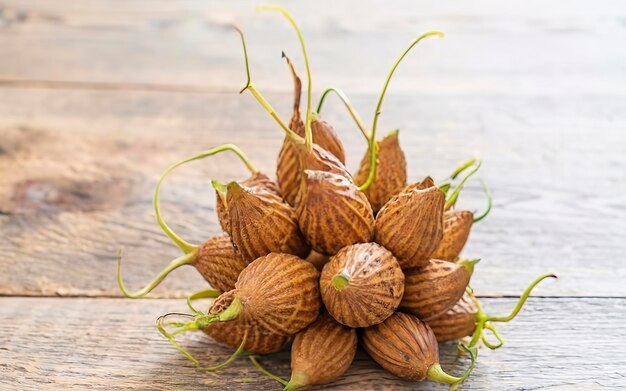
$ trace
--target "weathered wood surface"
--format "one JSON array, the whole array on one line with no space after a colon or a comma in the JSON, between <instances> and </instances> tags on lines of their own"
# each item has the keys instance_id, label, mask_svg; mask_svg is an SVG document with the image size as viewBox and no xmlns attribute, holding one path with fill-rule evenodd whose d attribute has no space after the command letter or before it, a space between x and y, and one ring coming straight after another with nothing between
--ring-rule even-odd
<instances>
[{"instance_id":1,"label":"weathered wood surface","mask_svg":"<svg viewBox=\"0 0 626 391\"><path fill-rule=\"evenodd\" d=\"M275 160L281 141L281 132L249 96L218 94L186 94L0 89L0 173L0 237L0 293L23 295L119 295L114 278L117 250L124 247L124 273L129 286L139 287L179 253L155 224L151 203L152 191L159 174L172 162L203 149L230 141L240 144L258 166L273 175ZM559 283L539 287L538 293L552 295L626 296L622 258L626 250L626 209L622 198L626 191L626 156L622 137L626 124L626 98L558 98L482 97L471 99L414 95L404 97L390 96L383 112L382 129L398 126L409 163L410 179L428 173L442 179L454 165L475 154L484 157L484 177L489 181L496 202L492 215L474 228L465 255L482 258L473 283L478 292L488 294L516 294L539 273L554 272L561 276ZM164 185L163 202L165 218L185 237L197 242L218 233L209 178L244 178L246 169L233 158L224 156L182 168ZM355 168L364 150L363 141L339 106L329 103L327 117L334 121L347 147L350 167ZM191 268L175 272L157 292L165 294L202 289L204 284ZM459 203L480 210L486 204L475 180ZM371 108L374 96L355 96L355 103L365 113ZM289 109L288 94L267 96L284 112Z\"/></svg>"},{"instance_id":2,"label":"weathered wood surface","mask_svg":"<svg viewBox=\"0 0 626 391\"><path fill-rule=\"evenodd\" d=\"M623 94L626 77L624 72L626 29L624 25L626 10L621 0L602 0L593 3L580 0L547 4L540 0L527 1L514 4L489 0L474 1L470 3L397 1L392 6L381 0L339 2L325 0L313 2L276 1L288 6L298 20L306 37L317 88L336 83L351 93L379 91L384 74L399 51L418 33L433 29L447 31L446 40L424 42L420 53L408 59L405 70L396 76L396 90L418 90L436 94L487 93L526 95ZM112 87L95 83L116 83L120 88L167 89L232 90L240 87L244 80L242 57L237 36L226 26L234 21L240 23L247 31L254 74L260 88L289 91L288 79L275 69L284 66L279 54L285 49L301 65L297 41L287 23L276 14L256 14L253 7L261 2L254 0L232 2L196 0L175 3L165 0L135 0L112 4L107 0L66 1L63 6L44 0L2 0L0 4L0 45L3 57L12 61L0 61L0 82L35 86L34 81L73 82L82 87Z\"/></svg>"},{"instance_id":3,"label":"weathered wood surface","mask_svg":"<svg viewBox=\"0 0 626 391\"><path fill-rule=\"evenodd\" d=\"M280 390L279 384L257 373L246 358L241 358L221 373L199 372L160 335L154 326L155 317L167 312L184 310L186 306L182 300L152 300L134 301L118 299L0 298L0 389L168 389L217 389ZM526 307L512 323L500 326L507 342L498 352L481 348L475 372L463 389L482 390L574 390L622 389L626 384L626 361L620 345L626 337L625 299L531 299ZM361 351L349 371L333 385L338 389L351 389L374 390L387 389L446 390L444 386L428 383L417 384L402 381L383 371ZM231 349L220 346L199 332L180 339L206 366L219 362L231 354ZM441 347L443 368L460 374L469 363L464 357L455 363L455 344L446 344ZM260 359L265 366L280 376L289 377L289 353L284 352ZM507 313L515 301L511 299L486 299L485 304L488 313Z\"/></svg>"}]
</instances>

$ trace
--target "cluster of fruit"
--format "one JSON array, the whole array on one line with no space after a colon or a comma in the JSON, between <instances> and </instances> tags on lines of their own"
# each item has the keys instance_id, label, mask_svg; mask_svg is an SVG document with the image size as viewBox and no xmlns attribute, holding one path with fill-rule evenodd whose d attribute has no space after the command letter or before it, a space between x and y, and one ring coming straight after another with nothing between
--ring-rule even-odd
<instances>
[{"instance_id":1,"label":"cluster of fruit","mask_svg":"<svg viewBox=\"0 0 626 391\"><path fill-rule=\"evenodd\" d=\"M367 130L344 94L336 89L325 90L316 113L311 110L311 82L304 42L296 24L287 11L274 5L265 8L281 12L296 30L302 47L308 75L308 98L305 118L300 117L301 80L287 57L295 87L294 109L290 124L286 125L250 81L245 41L240 29L248 77L246 88L263 105L286 134L277 162L277 182L260 172L237 147L228 143L172 165L162 176L155 191L155 210L158 223L185 255L171 262L148 286L134 293L124 288L118 263L118 282L127 297L144 297L173 270L183 265L193 265L213 288L190 296L187 303L194 313L182 322L169 321L170 315L161 316L156 324L163 335L198 366L199 362L176 341L174 336L188 330L199 330L237 350L225 363L207 370L218 370L243 352L263 355L281 351L290 340L292 374L289 382L276 377L289 390L308 385L330 383L342 375L352 363L359 342L374 360L390 372L402 378L416 381L426 379L457 385L473 370L479 342L496 349L503 342L493 323L509 321L517 314L533 287L547 275L532 282L509 317L487 316L468 287L477 260L458 259L474 223L484 218L492 207L488 189L484 186L490 205L482 215L453 208L465 183L481 166L473 159L457 168L447 181L436 185L431 177L407 185L406 161L395 131L376 141L376 127L386 89L398 64L415 44L426 37L443 35L433 31L416 38L393 65L378 101L371 131ZM182 240L164 221L159 210L159 193L164 178L178 166L225 151L233 151L251 171L249 179L224 183L212 180L217 196L217 215L225 235L214 237L197 246ZM357 174L353 177L346 168L344 148L333 127L320 117L321 105L329 92L335 92L343 101L369 144ZM458 344L471 357L471 366L461 378L445 373L439 363L438 342L468 338ZM195 298L216 298L207 313L193 307ZM495 345L484 336L487 329L500 341ZM249 358L260 367L252 354Z\"/></svg>"}]
</instances>

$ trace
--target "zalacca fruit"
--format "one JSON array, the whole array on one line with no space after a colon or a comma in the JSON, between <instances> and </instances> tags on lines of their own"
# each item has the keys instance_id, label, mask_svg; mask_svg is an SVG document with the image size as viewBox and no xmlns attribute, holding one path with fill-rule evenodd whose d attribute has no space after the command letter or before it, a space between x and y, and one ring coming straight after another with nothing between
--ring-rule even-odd
<instances>
[{"instance_id":1,"label":"zalacca fruit","mask_svg":"<svg viewBox=\"0 0 626 391\"><path fill-rule=\"evenodd\" d=\"M340 324L327 313L322 313L317 320L295 336L291 350L291 379L284 389L287 391L310 385L328 384L340 377L350 366L356 353L357 343L356 330Z\"/></svg>"},{"instance_id":2,"label":"zalacca fruit","mask_svg":"<svg viewBox=\"0 0 626 391\"><path fill-rule=\"evenodd\" d=\"M472 335L476 327L475 319L478 309L475 300L469 294L465 293L462 297L451 309L440 315L426 321L436 336L438 342L457 340Z\"/></svg>"},{"instance_id":3,"label":"zalacca fruit","mask_svg":"<svg viewBox=\"0 0 626 391\"><path fill-rule=\"evenodd\" d=\"M335 254L342 248L352 244L369 242L372 238L374 223L373 213L365 195L350 181L341 175L320 171L304 170L297 210L300 229L314 250L323 254L331 255Z\"/></svg>"},{"instance_id":4,"label":"zalacca fruit","mask_svg":"<svg viewBox=\"0 0 626 391\"><path fill-rule=\"evenodd\" d=\"M396 130L387 135L386 137L376 143L376 148L378 149L377 158L378 160L376 178L368 188L364 190L375 214L394 196L404 189L406 185L407 176L406 167L406 161L404 153L400 147L398 139L398 131ZM369 175L370 169L370 152L368 150L362 159L358 173L355 178L355 184L360 185L365 183Z\"/></svg>"},{"instance_id":5,"label":"zalacca fruit","mask_svg":"<svg viewBox=\"0 0 626 391\"><path fill-rule=\"evenodd\" d=\"M299 156L302 150L296 149L293 140L288 136L286 136L277 160L277 177L283 191L286 195L286 200L292 205L295 199L299 185L298 177L295 174L301 170ZM345 153L341 141L333 128L326 122L320 119L318 115L314 114L311 124L312 138L313 142L336 157L343 164L345 164ZM300 103L302 83L293 66L289 58L282 54L286 58L292 74L294 82L294 98L293 111L290 125L290 129L300 136L305 137L305 127L300 114Z\"/></svg>"},{"instance_id":6,"label":"zalacca fruit","mask_svg":"<svg viewBox=\"0 0 626 391\"><path fill-rule=\"evenodd\" d=\"M382 323L364 329L362 334L361 343L370 356L384 368L393 374L404 379L416 381L427 379L448 384L460 383L470 372L459 378L446 374L439 364L439 352L436 337L428 325L413 315L397 312Z\"/></svg>"},{"instance_id":7,"label":"zalacca fruit","mask_svg":"<svg viewBox=\"0 0 626 391\"><path fill-rule=\"evenodd\" d=\"M329 263L325 265L321 275L320 288L323 302L328 311L338 322L351 327L366 327L382 322L396 310L402 298L404 290L404 276L399 264L391 252L376 243L359 243L344 248L331 258Z\"/></svg>"},{"instance_id":8,"label":"zalacca fruit","mask_svg":"<svg viewBox=\"0 0 626 391\"><path fill-rule=\"evenodd\" d=\"M421 319L425 319L439 315L452 308L463 295L469 283L476 261L464 261L457 263L433 259L423 268L405 270L405 290L400 307L403 311L412 313Z\"/></svg>"},{"instance_id":9,"label":"zalacca fruit","mask_svg":"<svg viewBox=\"0 0 626 391\"><path fill-rule=\"evenodd\" d=\"M282 197L280 190L277 184L265 174L258 171L256 171L248 178L240 183L241 185L246 187L252 191L259 192L268 192L274 194L279 197ZM228 209L226 205L227 199L227 192L226 187L217 181L213 181L213 186L216 191L216 208L220 225L225 233L230 234L230 221L228 215Z\"/></svg>"},{"instance_id":10,"label":"zalacca fruit","mask_svg":"<svg viewBox=\"0 0 626 391\"><path fill-rule=\"evenodd\" d=\"M227 200L228 212L231 230L231 238L236 249L244 259L250 261L273 252L293 254L303 258L308 254L310 249L298 226L297 216L295 210L276 195L268 192L259 192L235 182L230 182L227 187Z\"/></svg>"},{"instance_id":11,"label":"zalacca fruit","mask_svg":"<svg viewBox=\"0 0 626 391\"><path fill-rule=\"evenodd\" d=\"M288 337L272 333L256 322L237 317L231 321L211 323L202 329L204 332L216 340L237 349L245 337L244 350L251 353L266 354L279 351L287 342ZM231 305L236 295L236 291L232 290L221 295L213 304L209 310L208 315L214 315L222 312Z\"/></svg>"},{"instance_id":12,"label":"zalacca fruit","mask_svg":"<svg viewBox=\"0 0 626 391\"><path fill-rule=\"evenodd\" d=\"M137 298L146 296L152 290L171 272L181 266L186 265L194 266L198 271L211 286L223 292L233 289L240 272L249 264L235 251L230 240L227 236L217 236L209 239L204 243L192 251L174 260L157 275L157 277L145 287L135 292L128 291L124 286L121 275L121 259L118 259L118 284L122 292L129 298Z\"/></svg>"},{"instance_id":13,"label":"zalacca fruit","mask_svg":"<svg viewBox=\"0 0 626 391\"><path fill-rule=\"evenodd\" d=\"M456 260L459 256L468 239L473 222L474 217L472 212L464 210L458 211L448 211L444 213L443 221L444 227L442 239L434 253L432 254L432 258L450 261Z\"/></svg>"},{"instance_id":14,"label":"zalacca fruit","mask_svg":"<svg viewBox=\"0 0 626 391\"><path fill-rule=\"evenodd\" d=\"M443 235L443 209L445 197L442 191L436 186L431 178L427 176L424 180L408 186L401 192L389 200L377 214L375 226L375 241L389 250L395 255L403 269L423 266L427 264L431 255L437 247Z\"/></svg>"},{"instance_id":15,"label":"zalacca fruit","mask_svg":"<svg viewBox=\"0 0 626 391\"><path fill-rule=\"evenodd\" d=\"M198 314L195 320L184 325L181 330L203 329L214 322L228 322L236 319L241 324L254 324L272 334L287 336L297 333L310 324L317 318L321 304L319 289L319 274L313 265L293 255L287 254L271 253L257 259L248 265L240 274L235 286L235 290L222 295L227 295L224 301L230 302L223 311L208 315Z\"/></svg>"},{"instance_id":16,"label":"zalacca fruit","mask_svg":"<svg viewBox=\"0 0 626 391\"><path fill-rule=\"evenodd\" d=\"M438 341L446 341L458 339L468 336L473 336L468 346L473 347L481 340L489 349L498 349L504 342L502 338L493 323L500 322L508 322L515 318L522 308L535 286L547 278L557 278L552 274L547 274L541 276L536 279L525 289L517 303L509 315L505 316L494 316L486 315L482 308L481 303L474 297L467 292L454 307L443 314L426 321L434 332ZM498 344L494 345L488 341L484 334L485 329L490 330L498 340Z\"/></svg>"}]
</instances>

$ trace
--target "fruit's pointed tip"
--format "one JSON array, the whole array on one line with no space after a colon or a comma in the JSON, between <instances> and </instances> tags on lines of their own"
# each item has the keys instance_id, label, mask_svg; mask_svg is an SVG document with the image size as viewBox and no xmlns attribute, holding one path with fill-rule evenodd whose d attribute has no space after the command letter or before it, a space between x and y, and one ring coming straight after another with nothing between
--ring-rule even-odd
<instances>
[{"instance_id":1,"label":"fruit's pointed tip","mask_svg":"<svg viewBox=\"0 0 626 391\"><path fill-rule=\"evenodd\" d=\"M545 277L549 278L553 278L558 279L558 276L555 274L549 274Z\"/></svg>"}]
</instances>

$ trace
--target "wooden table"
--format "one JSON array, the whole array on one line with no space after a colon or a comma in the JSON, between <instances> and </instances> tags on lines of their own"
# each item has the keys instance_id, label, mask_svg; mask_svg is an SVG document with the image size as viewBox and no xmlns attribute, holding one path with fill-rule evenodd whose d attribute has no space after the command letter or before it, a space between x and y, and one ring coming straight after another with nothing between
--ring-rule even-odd
<instances>
[{"instance_id":1,"label":"wooden table","mask_svg":"<svg viewBox=\"0 0 626 391\"><path fill-rule=\"evenodd\" d=\"M124 274L128 287L140 287L178 253L155 223L151 201L155 181L168 164L194 152L227 142L237 143L263 171L273 173L282 133L249 94L237 94L246 80L238 38L226 25L235 20L247 31L254 82L286 119L290 114L291 80L280 54L285 49L302 72L303 63L294 34L277 14L254 14L252 2L137 0L133 2L0 0L0 377L0 389L280 389L278 384L257 373L244 358L217 374L196 371L153 327L158 314L186 309L182 296L206 286L192 268L178 270L155 291L159 300L123 300L115 282L116 252L124 247ZM626 389L626 360L622 346L626 336L626 79L626 9L621 1L531 1L514 3L485 0L467 2L363 1L288 3L306 35L313 70L315 99L327 85L343 88L368 124L381 83L394 58L416 34L433 28L447 31L446 39L424 41L400 66L382 110L380 129L398 128L409 163L409 180L429 174L442 179L457 163L476 155L484 159L483 175L491 185L495 203L492 215L474 228L465 255L483 258L471 283L490 313L506 313L527 283L542 272L557 272L560 280L543 282L518 318L502 328L508 343L495 353L482 348L476 370L463 389ZM245 168L229 156L221 156L180 169L165 185L162 198L166 220L188 240L198 242L219 232L209 179L242 179ZM332 386L341 389L446 389L440 385L406 383L388 374L360 353L351 370ZM355 170L366 145L336 98L330 98L323 114L336 126L347 148L349 168ZM226 357L231 351L195 333L184 344L210 364ZM459 201L463 207L481 209L485 203L476 180ZM443 366L458 374L468 361L455 359L454 345L442 346ZM288 354L261 359L273 372L288 376Z\"/></svg>"}]
</instances>

